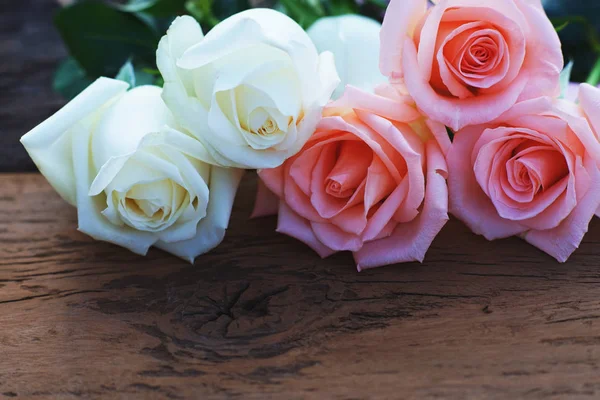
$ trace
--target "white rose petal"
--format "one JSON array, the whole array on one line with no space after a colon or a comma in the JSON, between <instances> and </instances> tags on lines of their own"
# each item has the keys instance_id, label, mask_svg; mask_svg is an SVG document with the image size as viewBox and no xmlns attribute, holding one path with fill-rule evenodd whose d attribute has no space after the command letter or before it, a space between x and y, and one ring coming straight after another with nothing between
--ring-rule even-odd
<instances>
[{"instance_id":1,"label":"white rose petal","mask_svg":"<svg viewBox=\"0 0 600 400\"><path fill-rule=\"evenodd\" d=\"M74 130L78 130L77 124L84 125L95 122L105 109L113 102L127 91L129 85L125 82L104 78L100 78L54 115L33 129L20 140L37 166L57 192L68 202L72 205L76 204L75 180L73 163L71 158L72 148L72 135Z\"/></svg>"},{"instance_id":2,"label":"white rose petal","mask_svg":"<svg viewBox=\"0 0 600 400\"><path fill-rule=\"evenodd\" d=\"M79 230L97 239L114 243L144 256L153 244L192 262L199 255L215 247L223 239L242 171L215 167L203 161L211 158L210 154L198 140L175 128L175 119L162 100L160 88L151 86L138 87L126 93L128 84L102 77L55 115L23 137L23 143L51 184L72 204L78 206Z\"/></svg>"},{"instance_id":3,"label":"white rose petal","mask_svg":"<svg viewBox=\"0 0 600 400\"><path fill-rule=\"evenodd\" d=\"M243 170L235 169L228 169L217 167L213 167L213 171L210 197L207 215L200 223L197 230L197 235L189 241L173 243L158 242L155 246L168 252L191 262L199 255L209 251L221 243L227 230L236 192L244 172Z\"/></svg>"},{"instance_id":4,"label":"white rose petal","mask_svg":"<svg viewBox=\"0 0 600 400\"><path fill-rule=\"evenodd\" d=\"M340 98L347 84L368 91L373 91L378 85L387 81L386 77L382 75L379 69L380 36L381 24L369 18L357 15L343 15L345 16L328 17L319 19L306 31L320 52L329 51L334 54L335 62L341 81L334 94L334 99Z\"/></svg>"},{"instance_id":5,"label":"white rose petal","mask_svg":"<svg viewBox=\"0 0 600 400\"><path fill-rule=\"evenodd\" d=\"M235 15L220 23L203 38L198 24L190 17L177 18L160 43L157 53L157 64L165 81L163 98L175 117L178 124L191 133L205 145L209 154L203 161L227 167L250 168L270 168L278 166L301 149L315 129L323 107L329 100L339 82L332 55L326 52L320 56L311 40L299 25L282 13L266 9L253 9ZM188 48L184 50L183 37Z\"/></svg>"}]
</instances>

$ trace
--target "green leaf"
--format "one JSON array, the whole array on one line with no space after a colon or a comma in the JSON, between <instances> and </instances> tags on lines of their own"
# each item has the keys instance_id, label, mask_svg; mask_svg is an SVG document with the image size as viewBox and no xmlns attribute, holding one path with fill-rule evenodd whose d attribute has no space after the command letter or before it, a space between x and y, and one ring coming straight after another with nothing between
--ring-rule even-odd
<instances>
[{"instance_id":1,"label":"green leaf","mask_svg":"<svg viewBox=\"0 0 600 400\"><path fill-rule=\"evenodd\" d=\"M115 79L123 81L129 84L131 89L136 86L136 77L132 62L128 60L122 67L119 72L116 76Z\"/></svg>"},{"instance_id":2,"label":"green leaf","mask_svg":"<svg viewBox=\"0 0 600 400\"><path fill-rule=\"evenodd\" d=\"M242 11L252 8L249 0L213 0L212 3L212 12L216 18L222 20Z\"/></svg>"},{"instance_id":3,"label":"green leaf","mask_svg":"<svg viewBox=\"0 0 600 400\"><path fill-rule=\"evenodd\" d=\"M327 0L324 2L327 10L330 15L338 15L351 14L355 14L359 12L357 3L353 0Z\"/></svg>"},{"instance_id":4,"label":"green leaf","mask_svg":"<svg viewBox=\"0 0 600 400\"><path fill-rule=\"evenodd\" d=\"M94 81L90 78L89 78L77 61L72 58L68 58L62 62L57 69L54 75L53 84L53 89L67 99L71 99L75 97Z\"/></svg>"},{"instance_id":5,"label":"green leaf","mask_svg":"<svg viewBox=\"0 0 600 400\"><path fill-rule=\"evenodd\" d=\"M138 13L142 12L149 15L157 17L164 17L175 16L181 14L185 11L185 6L186 0L130 0L129 2L123 5L119 4L115 4L114 7L122 11L132 13Z\"/></svg>"},{"instance_id":6,"label":"green leaf","mask_svg":"<svg viewBox=\"0 0 600 400\"><path fill-rule=\"evenodd\" d=\"M155 74L148 72L148 68L135 68L131 61L127 61L122 67L117 75L115 79L124 81L130 85L130 88L146 85L153 85L156 80Z\"/></svg>"},{"instance_id":7,"label":"green leaf","mask_svg":"<svg viewBox=\"0 0 600 400\"><path fill-rule=\"evenodd\" d=\"M586 82L592 86L597 86L600 82L600 57L599 57L594 66Z\"/></svg>"},{"instance_id":8,"label":"green leaf","mask_svg":"<svg viewBox=\"0 0 600 400\"><path fill-rule=\"evenodd\" d=\"M554 26L556 32L559 33L567 27L570 23L570 21L565 21L561 24L557 25Z\"/></svg>"},{"instance_id":9,"label":"green leaf","mask_svg":"<svg viewBox=\"0 0 600 400\"><path fill-rule=\"evenodd\" d=\"M580 25L584 29L587 39L592 50L596 52L600 52L600 38L596 29L590 22L586 17L578 15L571 15L565 16L551 18L551 23L552 21L554 27L561 27L561 30L565 29L568 26L573 24Z\"/></svg>"},{"instance_id":10,"label":"green leaf","mask_svg":"<svg viewBox=\"0 0 600 400\"><path fill-rule=\"evenodd\" d=\"M376 6L385 10L388 6L388 2L384 0L366 0L367 2L372 4Z\"/></svg>"},{"instance_id":11,"label":"green leaf","mask_svg":"<svg viewBox=\"0 0 600 400\"><path fill-rule=\"evenodd\" d=\"M154 76L160 76L160 72L158 69L154 68L150 68L146 67L147 68L142 68L141 71L149 75Z\"/></svg>"},{"instance_id":12,"label":"green leaf","mask_svg":"<svg viewBox=\"0 0 600 400\"><path fill-rule=\"evenodd\" d=\"M185 3L185 7L188 13L194 17L198 22L211 28L217 25L220 21L214 14L212 10L212 6L213 0L189 0Z\"/></svg>"},{"instance_id":13,"label":"green leaf","mask_svg":"<svg viewBox=\"0 0 600 400\"><path fill-rule=\"evenodd\" d=\"M311 2L310 0L281 0L281 4L288 15L301 25L305 29L309 28L316 20L326 15L320 3Z\"/></svg>"},{"instance_id":14,"label":"green leaf","mask_svg":"<svg viewBox=\"0 0 600 400\"><path fill-rule=\"evenodd\" d=\"M571 81L571 75L573 70L574 62L571 60L566 66L561 73L559 78L560 86L561 91L560 98L565 98L567 93L568 88Z\"/></svg>"},{"instance_id":15,"label":"green leaf","mask_svg":"<svg viewBox=\"0 0 600 400\"><path fill-rule=\"evenodd\" d=\"M149 73L145 71L147 69L143 68L134 68L135 73L136 85L136 86L153 85L159 86L163 86L164 82L159 85L155 82L157 82L157 77L153 74Z\"/></svg>"},{"instance_id":16,"label":"green leaf","mask_svg":"<svg viewBox=\"0 0 600 400\"><path fill-rule=\"evenodd\" d=\"M125 4L114 4L114 7L123 11L128 12L138 12L146 10L150 8L156 4L160 0L131 0Z\"/></svg>"},{"instance_id":17,"label":"green leaf","mask_svg":"<svg viewBox=\"0 0 600 400\"><path fill-rule=\"evenodd\" d=\"M132 14L121 12L105 4L93 1L86 1L61 9L56 16L55 23L62 37L72 56L90 76L114 76L123 64L129 59L143 60L152 65L154 61L159 38L150 27Z\"/></svg>"},{"instance_id":18,"label":"green leaf","mask_svg":"<svg viewBox=\"0 0 600 400\"><path fill-rule=\"evenodd\" d=\"M212 28L222 20L242 11L252 8L249 0L189 0L185 3L185 7L188 12L202 24Z\"/></svg>"},{"instance_id":19,"label":"green leaf","mask_svg":"<svg viewBox=\"0 0 600 400\"><path fill-rule=\"evenodd\" d=\"M162 76L158 76L153 83L153 85L161 87L165 86L164 85L164 78L163 80Z\"/></svg>"}]
</instances>

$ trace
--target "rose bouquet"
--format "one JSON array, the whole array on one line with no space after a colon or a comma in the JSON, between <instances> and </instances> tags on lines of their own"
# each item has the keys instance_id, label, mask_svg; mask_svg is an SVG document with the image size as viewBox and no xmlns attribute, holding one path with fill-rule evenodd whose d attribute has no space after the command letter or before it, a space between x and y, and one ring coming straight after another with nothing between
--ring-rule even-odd
<instances>
[{"instance_id":1,"label":"rose bouquet","mask_svg":"<svg viewBox=\"0 0 600 400\"><path fill-rule=\"evenodd\" d=\"M25 135L21 141L47 180L66 201L77 207L80 230L96 239L111 242L144 255L152 245L191 262L223 241L243 169L257 169L259 180L254 216L278 215L277 231L301 240L323 258L340 251L352 252L359 270L422 259L452 214L488 241L516 235L564 263L578 247L600 205L600 89L596 89L600 68L593 70L588 83L575 90L568 83L572 65L564 69L560 39L540 0L441 0L431 4L424 0L391 0L382 23L357 15L317 18L308 30L278 10L258 9L243 11L214 24L206 36L197 20L189 16L176 17L156 47L156 64L160 78L136 87L141 73L128 62L115 79L101 77L92 83L60 111Z\"/></svg>"}]
</instances>

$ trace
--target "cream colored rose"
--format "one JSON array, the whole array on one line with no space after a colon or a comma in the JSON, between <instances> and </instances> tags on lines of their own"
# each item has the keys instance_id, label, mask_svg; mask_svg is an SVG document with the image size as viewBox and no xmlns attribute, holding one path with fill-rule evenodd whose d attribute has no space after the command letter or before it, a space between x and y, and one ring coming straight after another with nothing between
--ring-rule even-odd
<instances>
[{"instance_id":1,"label":"cream colored rose","mask_svg":"<svg viewBox=\"0 0 600 400\"><path fill-rule=\"evenodd\" d=\"M190 132L204 144L212 157L209 161L222 166L259 169L277 167L300 150L315 130L320 119L323 106L328 102L339 81L332 54L328 52L319 55L313 43L300 26L284 14L269 9L253 9L235 15L219 24L204 37L201 28L193 18L185 16L177 18L160 43L157 53L157 63L165 81L163 98L175 116L177 123Z\"/></svg>"},{"instance_id":2,"label":"cream colored rose","mask_svg":"<svg viewBox=\"0 0 600 400\"><path fill-rule=\"evenodd\" d=\"M340 77L341 81L333 96L335 99L340 98L347 84L371 92L379 85L387 82L387 77L381 74L379 67L380 38L381 24L373 19L358 15L349 14L341 16L327 17L318 20L306 31L319 51L331 51L335 58L335 64Z\"/></svg>"},{"instance_id":3,"label":"cream colored rose","mask_svg":"<svg viewBox=\"0 0 600 400\"><path fill-rule=\"evenodd\" d=\"M201 161L210 157L203 145L194 138L172 128L175 124L173 116L161 99L161 88L145 85L129 91L126 83L101 77L56 114L25 135L21 140L35 163L51 184L63 198L78 209L79 230L99 240L110 242L127 248L136 253L145 255L151 246L156 246L191 262L198 256L217 246L223 239L229 220L233 201L242 173L238 170L230 170L211 166Z\"/></svg>"}]
</instances>

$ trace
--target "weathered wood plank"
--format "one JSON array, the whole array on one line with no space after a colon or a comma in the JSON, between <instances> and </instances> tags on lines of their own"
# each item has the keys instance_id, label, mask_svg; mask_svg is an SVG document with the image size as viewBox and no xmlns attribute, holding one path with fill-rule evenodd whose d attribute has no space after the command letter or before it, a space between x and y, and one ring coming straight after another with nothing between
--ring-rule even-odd
<instances>
[{"instance_id":1,"label":"weathered wood plank","mask_svg":"<svg viewBox=\"0 0 600 400\"><path fill-rule=\"evenodd\" d=\"M254 179L246 181L239 194L229 235L221 247L191 266L157 250L144 259L112 245L95 242L76 231L76 212L61 201L39 175L0 175L0 397L33 398L203 398L332 398L343 399L388 398L592 399L600 397L600 251L600 224L595 222L584 244L568 264L562 266L518 239L490 243L469 233L461 224L452 221L434 244L425 265L412 264L356 273L349 255L344 254L322 261L299 242L274 233L275 219L247 221L252 202Z\"/></svg>"}]
</instances>

